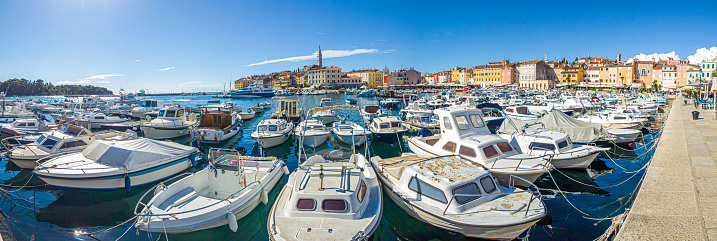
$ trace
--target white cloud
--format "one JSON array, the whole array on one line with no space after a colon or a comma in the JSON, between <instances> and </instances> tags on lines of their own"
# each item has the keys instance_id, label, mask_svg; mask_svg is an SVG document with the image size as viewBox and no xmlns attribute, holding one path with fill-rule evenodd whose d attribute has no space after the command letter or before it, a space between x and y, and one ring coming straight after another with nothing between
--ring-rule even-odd
<instances>
[{"instance_id":1,"label":"white cloud","mask_svg":"<svg viewBox=\"0 0 717 241\"><path fill-rule=\"evenodd\" d=\"M326 33L320 32L316 32L317 35L323 35Z\"/></svg>"},{"instance_id":2,"label":"white cloud","mask_svg":"<svg viewBox=\"0 0 717 241\"><path fill-rule=\"evenodd\" d=\"M174 67L168 67L166 68L156 70L159 71L165 71L170 70L176 68Z\"/></svg>"},{"instance_id":3,"label":"white cloud","mask_svg":"<svg viewBox=\"0 0 717 241\"><path fill-rule=\"evenodd\" d=\"M103 81L97 81L94 83L109 83L111 82L106 80L112 77L120 77L125 75L119 74L103 74L99 75L91 74L91 75L85 78L74 80L68 80L57 82L59 84L88 84L93 80L105 80Z\"/></svg>"},{"instance_id":4,"label":"white cloud","mask_svg":"<svg viewBox=\"0 0 717 241\"><path fill-rule=\"evenodd\" d=\"M94 83L103 84L108 84L112 82L110 81L97 81Z\"/></svg>"},{"instance_id":5,"label":"white cloud","mask_svg":"<svg viewBox=\"0 0 717 241\"><path fill-rule=\"evenodd\" d=\"M340 57L345 57L360 54L368 54L377 53L380 51L376 49L356 49L352 50L322 50L322 55L323 59L333 58ZM314 59L316 58L317 52L315 52L311 55L300 56L271 60L264 61L247 65L245 66L254 66L282 62L295 62Z\"/></svg>"},{"instance_id":6,"label":"white cloud","mask_svg":"<svg viewBox=\"0 0 717 241\"><path fill-rule=\"evenodd\" d=\"M178 85L179 88L184 88L188 86L193 86L200 85L201 83L201 81L189 81L191 82L186 82Z\"/></svg>"},{"instance_id":7,"label":"white cloud","mask_svg":"<svg viewBox=\"0 0 717 241\"><path fill-rule=\"evenodd\" d=\"M138 62L142 60L139 59L135 59L137 60L134 60L134 62Z\"/></svg>"},{"instance_id":8,"label":"white cloud","mask_svg":"<svg viewBox=\"0 0 717 241\"><path fill-rule=\"evenodd\" d=\"M650 61L654 59L657 61L662 60L678 60L680 59L678 55L673 50L672 52L666 53L655 53L647 55L648 54L641 54L637 55L634 57L629 59L627 62L633 62L634 60L641 61Z\"/></svg>"},{"instance_id":9,"label":"white cloud","mask_svg":"<svg viewBox=\"0 0 717 241\"><path fill-rule=\"evenodd\" d=\"M704 61L711 60L717 58L717 47L714 46L710 48L703 48L697 49L695 54L688 56L687 59L690 63L694 64L698 64Z\"/></svg>"}]
</instances>

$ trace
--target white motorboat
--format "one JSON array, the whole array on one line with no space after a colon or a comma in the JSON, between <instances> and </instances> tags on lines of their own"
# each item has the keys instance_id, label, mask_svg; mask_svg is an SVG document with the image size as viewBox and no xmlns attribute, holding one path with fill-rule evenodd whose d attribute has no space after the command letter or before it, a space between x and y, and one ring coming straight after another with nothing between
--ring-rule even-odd
<instances>
[{"instance_id":1,"label":"white motorboat","mask_svg":"<svg viewBox=\"0 0 717 241\"><path fill-rule=\"evenodd\" d=\"M91 144L82 152L64 155L47 160L34 169L34 174L42 180L52 186L71 189L100 190L125 189L128 193L131 188L151 183L169 177L187 169L194 161L195 156L199 151L195 148L167 141L158 141L145 138L141 138L132 140L114 141L97 140Z\"/></svg>"},{"instance_id":2,"label":"white motorboat","mask_svg":"<svg viewBox=\"0 0 717 241\"><path fill-rule=\"evenodd\" d=\"M546 216L547 210L537 187L529 183L534 189L522 190L511 185L507 186L497 185L492 175L480 167L457 156L430 157L424 156L410 155L386 159L376 156L371 158L386 193L396 204L413 217L426 223L473 238L511 240L516 238L527 229ZM514 182L528 182L511 175Z\"/></svg>"},{"instance_id":3,"label":"white motorboat","mask_svg":"<svg viewBox=\"0 0 717 241\"><path fill-rule=\"evenodd\" d=\"M356 146L360 146L367 142L367 136L372 135L370 131L357 124L353 122L343 119L338 122L333 123L331 131L334 137L341 142L347 144Z\"/></svg>"},{"instance_id":4,"label":"white motorboat","mask_svg":"<svg viewBox=\"0 0 717 241\"><path fill-rule=\"evenodd\" d=\"M247 120L252 119L255 117L256 113L253 109L249 108L245 111L242 111L241 106L238 106L238 114L241 118L243 120Z\"/></svg>"},{"instance_id":5,"label":"white motorboat","mask_svg":"<svg viewBox=\"0 0 717 241\"><path fill-rule=\"evenodd\" d=\"M250 136L258 142L262 147L267 148L276 146L281 144L288 140L291 132L294 126L292 123L288 123L285 119L265 119L258 124L256 129Z\"/></svg>"},{"instance_id":6,"label":"white motorboat","mask_svg":"<svg viewBox=\"0 0 717 241\"><path fill-rule=\"evenodd\" d=\"M207 229L228 224L231 230L236 232L238 228L237 220L246 216L261 203L266 205L269 199L268 194L283 176L289 172L283 161L273 157L254 157L242 156L234 150L224 149L211 149L208 155L213 164L196 173L190 174L167 186L161 184L145 193L135 208L135 215L139 216L135 227L141 231L164 233L184 233ZM149 193L154 193L146 206L141 202ZM137 210L142 207L141 211Z\"/></svg>"},{"instance_id":7,"label":"white motorboat","mask_svg":"<svg viewBox=\"0 0 717 241\"><path fill-rule=\"evenodd\" d=\"M607 132L610 134L615 136L616 138L613 142L616 144L632 145L632 143L643 133L639 130L633 129L620 129L606 128Z\"/></svg>"},{"instance_id":8,"label":"white motorboat","mask_svg":"<svg viewBox=\"0 0 717 241\"><path fill-rule=\"evenodd\" d=\"M188 135L190 131L189 130L197 124L197 115L174 103L164 106L159 112L157 118L148 122L142 123L141 127L144 137L152 139L168 139Z\"/></svg>"},{"instance_id":9,"label":"white motorboat","mask_svg":"<svg viewBox=\"0 0 717 241\"><path fill-rule=\"evenodd\" d=\"M190 130L190 135L193 140L197 140L198 142L209 143L218 143L228 139L234 136L241 131L242 118L238 114L234 112L232 106L203 106L199 108L203 111L198 125Z\"/></svg>"},{"instance_id":10,"label":"white motorboat","mask_svg":"<svg viewBox=\"0 0 717 241\"><path fill-rule=\"evenodd\" d=\"M646 118L635 118L628 114L616 113L603 112L599 112L591 115L587 115L577 118L579 120L588 122L597 123L601 124L607 128L618 129L640 129L644 128L644 124L648 121Z\"/></svg>"},{"instance_id":11,"label":"white motorboat","mask_svg":"<svg viewBox=\"0 0 717 241\"><path fill-rule=\"evenodd\" d=\"M535 120L539 118L540 117L538 114L530 112L530 110L525 106L509 106L504 109L504 111L505 115L521 120Z\"/></svg>"},{"instance_id":12,"label":"white motorboat","mask_svg":"<svg viewBox=\"0 0 717 241\"><path fill-rule=\"evenodd\" d=\"M369 129L373 135L375 137L379 140L389 144L393 144L400 141L404 133L408 131L408 127L404 126L399 118L395 116L390 116L386 117L375 117L369 126Z\"/></svg>"},{"instance_id":13,"label":"white motorboat","mask_svg":"<svg viewBox=\"0 0 717 241\"><path fill-rule=\"evenodd\" d=\"M381 107L390 108L396 108L400 106L401 101L395 98L388 98L383 100L382 100L379 102Z\"/></svg>"},{"instance_id":14,"label":"white motorboat","mask_svg":"<svg viewBox=\"0 0 717 241\"><path fill-rule=\"evenodd\" d=\"M379 224L382 216L383 201L380 185L372 166L362 154L352 154L348 160L327 160L320 156L316 155L309 158L294 172L290 175L286 184L279 195L270 212L267 226L270 240L368 240Z\"/></svg>"},{"instance_id":15,"label":"white motorboat","mask_svg":"<svg viewBox=\"0 0 717 241\"><path fill-rule=\"evenodd\" d=\"M368 123L374 119L375 117L379 117L383 116L382 110L381 109L379 105L375 104L367 104L361 109L360 113L364 121Z\"/></svg>"},{"instance_id":16,"label":"white motorboat","mask_svg":"<svg viewBox=\"0 0 717 241\"><path fill-rule=\"evenodd\" d=\"M330 132L322 122L318 120L305 120L300 123L296 126L294 131L295 135L299 138L299 142L309 147L315 148L327 142Z\"/></svg>"},{"instance_id":17,"label":"white motorboat","mask_svg":"<svg viewBox=\"0 0 717 241\"><path fill-rule=\"evenodd\" d=\"M567 134L561 132L531 128L526 130L525 132L509 134L498 134L502 138L508 140L511 145L517 150L522 153L537 157L545 157L550 159L552 165L557 168L570 168L583 169L588 167L602 151L609 150L609 148L600 148L595 146L576 144L571 142Z\"/></svg>"},{"instance_id":18,"label":"white motorboat","mask_svg":"<svg viewBox=\"0 0 717 241\"><path fill-rule=\"evenodd\" d=\"M139 106L133 108L131 112L132 116L136 118L145 118L148 112L152 112L154 109L162 106L161 102L158 101L153 99L145 99L140 101Z\"/></svg>"},{"instance_id":19,"label":"white motorboat","mask_svg":"<svg viewBox=\"0 0 717 241\"><path fill-rule=\"evenodd\" d=\"M48 131L42 134L35 142L23 145L12 147L7 153L8 159L21 168L28 169L33 169L38 166L40 162L49 157L54 157L66 154L79 152L83 150L96 140L122 140L137 139L136 133L130 132L118 132L114 131L93 133L88 130L81 127L67 124L64 124L56 130Z\"/></svg>"},{"instance_id":20,"label":"white motorboat","mask_svg":"<svg viewBox=\"0 0 717 241\"><path fill-rule=\"evenodd\" d=\"M126 118L122 118L118 116L108 116L102 113L91 113L93 114L88 114L81 117L77 120L80 125L86 128L93 129L98 129L104 124L114 124L131 122L131 120Z\"/></svg>"},{"instance_id":21,"label":"white motorboat","mask_svg":"<svg viewBox=\"0 0 717 241\"><path fill-rule=\"evenodd\" d=\"M264 109L270 109L272 105L272 103L270 102L265 102L267 101L258 103L258 106L262 107Z\"/></svg>"},{"instance_id":22,"label":"white motorboat","mask_svg":"<svg viewBox=\"0 0 717 241\"><path fill-rule=\"evenodd\" d=\"M496 135L491 134L483 119L483 113L479 109L463 107L449 107L433 111L441 121L441 129L440 134L426 137L413 137L408 139L408 145L410 150L419 155L435 156L456 155L486 168L504 185L510 185L510 175L517 176L532 183L540 176L548 172L553 168L547 158L535 157L517 152L506 140Z\"/></svg>"},{"instance_id":23,"label":"white motorboat","mask_svg":"<svg viewBox=\"0 0 717 241\"><path fill-rule=\"evenodd\" d=\"M316 112L311 115L311 118L321 121L324 124L330 124L334 122L337 116L335 112L331 110L326 110L322 111Z\"/></svg>"},{"instance_id":24,"label":"white motorboat","mask_svg":"<svg viewBox=\"0 0 717 241\"><path fill-rule=\"evenodd\" d=\"M320 107L330 106L333 105L333 102L332 98L322 98L320 101Z\"/></svg>"},{"instance_id":25,"label":"white motorboat","mask_svg":"<svg viewBox=\"0 0 717 241\"><path fill-rule=\"evenodd\" d=\"M265 84L252 84L248 86L237 90L232 91L229 93L232 98L250 98L269 97L273 97L274 93L271 85Z\"/></svg>"},{"instance_id":26,"label":"white motorboat","mask_svg":"<svg viewBox=\"0 0 717 241\"><path fill-rule=\"evenodd\" d=\"M48 125L44 122L37 119L19 119L11 123L1 124L0 133L6 136L19 136L26 135L30 134L30 135L39 133L45 131L49 129Z\"/></svg>"},{"instance_id":27,"label":"white motorboat","mask_svg":"<svg viewBox=\"0 0 717 241\"><path fill-rule=\"evenodd\" d=\"M277 101L279 105L276 111L270 115L270 119L283 119L295 125L301 122L303 114L303 110L300 103L298 98L294 96L281 96L272 98L273 101Z\"/></svg>"}]
</instances>

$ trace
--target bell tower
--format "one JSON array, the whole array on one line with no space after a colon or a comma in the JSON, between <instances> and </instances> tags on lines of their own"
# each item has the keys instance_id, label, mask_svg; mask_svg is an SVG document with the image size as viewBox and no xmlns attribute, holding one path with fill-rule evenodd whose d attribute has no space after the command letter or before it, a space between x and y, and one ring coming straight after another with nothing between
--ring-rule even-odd
<instances>
[{"instance_id":1,"label":"bell tower","mask_svg":"<svg viewBox=\"0 0 717 241\"><path fill-rule=\"evenodd\" d=\"M317 57L317 63L318 67L322 67L322 55L320 47L320 45L318 50Z\"/></svg>"}]
</instances>

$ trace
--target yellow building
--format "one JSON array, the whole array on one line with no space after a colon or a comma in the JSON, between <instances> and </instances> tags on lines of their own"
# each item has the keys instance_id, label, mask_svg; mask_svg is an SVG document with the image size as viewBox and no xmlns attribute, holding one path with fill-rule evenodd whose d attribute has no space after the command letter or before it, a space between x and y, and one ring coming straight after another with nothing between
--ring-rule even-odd
<instances>
[{"instance_id":1,"label":"yellow building","mask_svg":"<svg viewBox=\"0 0 717 241\"><path fill-rule=\"evenodd\" d=\"M371 88L375 88L378 86L382 86L383 84L383 77L384 75L382 71L376 70L355 70L357 71L352 71L347 73L348 76L360 77L363 85L368 87Z\"/></svg>"},{"instance_id":2,"label":"yellow building","mask_svg":"<svg viewBox=\"0 0 717 241\"><path fill-rule=\"evenodd\" d=\"M471 68L468 74L469 84L480 85L484 87L489 86L493 86L502 85L503 83L502 75L503 67L502 65L492 65L484 65L478 66Z\"/></svg>"},{"instance_id":3,"label":"yellow building","mask_svg":"<svg viewBox=\"0 0 717 241\"><path fill-rule=\"evenodd\" d=\"M467 83L466 70L464 67L454 67L451 72L451 83L456 84L465 84Z\"/></svg>"},{"instance_id":4,"label":"yellow building","mask_svg":"<svg viewBox=\"0 0 717 241\"><path fill-rule=\"evenodd\" d=\"M584 73L584 69L581 67L571 67L567 66L562 68L562 70L560 74L560 83L565 84L578 84L582 82L583 81Z\"/></svg>"},{"instance_id":5,"label":"yellow building","mask_svg":"<svg viewBox=\"0 0 717 241\"><path fill-rule=\"evenodd\" d=\"M254 83L254 80L250 78L240 78L242 79L235 80L235 85L234 83L235 89L238 89L246 87Z\"/></svg>"},{"instance_id":6,"label":"yellow building","mask_svg":"<svg viewBox=\"0 0 717 241\"><path fill-rule=\"evenodd\" d=\"M617 86L631 85L633 82L634 74L633 76L634 70L634 64L630 64L618 65L617 68L617 82L618 80Z\"/></svg>"}]
</instances>

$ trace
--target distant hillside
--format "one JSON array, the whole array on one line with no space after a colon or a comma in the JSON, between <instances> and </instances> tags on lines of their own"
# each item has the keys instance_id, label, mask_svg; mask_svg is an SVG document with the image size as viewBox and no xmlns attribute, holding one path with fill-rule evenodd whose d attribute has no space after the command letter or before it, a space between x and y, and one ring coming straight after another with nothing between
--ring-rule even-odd
<instances>
[{"instance_id":1,"label":"distant hillside","mask_svg":"<svg viewBox=\"0 0 717 241\"><path fill-rule=\"evenodd\" d=\"M34 81L25 79L18 79L14 78L0 83L0 92L4 92L9 96L30 96L53 95L112 95L113 92L103 87L100 87L88 85L54 85L50 82L46 82L40 79Z\"/></svg>"}]
</instances>

